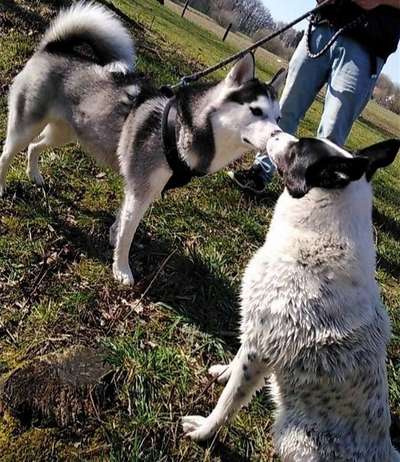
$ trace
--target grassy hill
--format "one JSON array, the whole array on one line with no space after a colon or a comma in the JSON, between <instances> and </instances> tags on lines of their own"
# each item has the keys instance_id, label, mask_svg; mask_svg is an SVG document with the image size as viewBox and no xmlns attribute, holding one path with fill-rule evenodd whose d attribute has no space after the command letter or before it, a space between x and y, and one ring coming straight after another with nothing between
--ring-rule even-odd
<instances>
[{"instance_id":1,"label":"grassy hill","mask_svg":"<svg viewBox=\"0 0 400 462\"><path fill-rule=\"evenodd\" d=\"M211 443L199 446L183 438L179 422L181 415L211 411L222 389L219 385L208 386L207 368L213 363L229 360L236 351L238 319L237 295L243 270L253 252L262 244L281 185L277 177L271 185L269 198L254 202L234 188L223 172L193 182L190 186L168 193L164 199L154 204L140 226L132 250L132 265L143 275L136 288L125 288L113 282L111 270L112 249L108 246L108 230L121 199L121 181L114 173L97 168L75 145L44 154L41 163L46 185L44 189L33 186L25 177L25 154L20 154L9 172L7 196L0 200L0 384L14 375L14 368L23 367L26 392L18 394L19 404L0 405L0 461L247 461L270 461L275 460L270 440L271 406L266 393L260 393L250 406ZM138 42L138 69L150 75L159 85L174 82L181 76L220 60L236 50L235 36L223 45L206 17L201 24L180 18L172 8L160 6L156 0L115 0L113 4L131 19L129 27ZM400 159L375 179L374 215L378 260L377 277L393 323L393 333L388 362L391 410L400 417ZM0 140L4 140L6 127L6 100L9 83L32 53L39 37L57 9L68 1L4 0L0 5ZM105 370L99 367L105 386L90 390L84 398L85 408L73 407L67 397L59 398L46 384L46 362L37 365L37 357L57 362L64 352L79 345L96 352L107 360ZM353 129L348 146L361 147L400 133L399 117L371 103ZM304 135L314 135L322 109L320 100L311 107L299 131ZM258 76L268 79L279 64L274 56L258 55ZM87 371L92 371L93 357L86 355ZM250 156L238 163L238 167L251 163ZM70 362L72 372L78 366Z\"/></svg>"}]
</instances>

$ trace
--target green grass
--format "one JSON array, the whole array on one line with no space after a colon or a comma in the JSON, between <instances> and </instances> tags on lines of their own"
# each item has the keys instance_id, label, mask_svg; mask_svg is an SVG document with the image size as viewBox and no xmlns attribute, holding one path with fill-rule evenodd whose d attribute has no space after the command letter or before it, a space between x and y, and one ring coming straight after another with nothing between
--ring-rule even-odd
<instances>
[{"instance_id":1,"label":"green grass","mask_svg":"<svg viewBox=\"0 0 400 462\"><path fill-rule=\"evenodd\" d=\"M222 389L215 384L208 388L207 367L216 362L229 360L237 349L238 309L237 298L241 276L252 253L262 244L281 186L278 179L273 180L268 198L255 203L233 188L223 173L195 181L188 187L168 193L164 199L154 204L139 228L132 250L132 264L143 276L137 288L125 288L113 282L111 270L112 251L108 244L108 230L121 198L121 181L110 171L105 177L95 178L101 171L75 145L42 156L41 166L46 183L45 190L33 186L25 176L25 154L19 155L8 175L8 194L0 202L0 373L5 373L23 361L76 344L103 345L107 351L107 360L114 370L114 403L97 418L90 418L75 428L23 427L7 414L0 418L0 461L94 460L127 461L213 461L274 460L270 438L271 406L266 393L259 394L250 407L220 433L216 441L200 446L183 439L179 423L180 416L190 413L205 413L211 410ZM217 61L235 51L233 44L222 44L216 36L180 17L154 0L119 0L114 2L122 11L146 27L147 31L131 30L138 38L139 70L148 73L159 84L176 82L179 77ZM400 160L375 178L374 222L377 234L378 278L393 324L393 337L389 352L390 401L393 412L400 414L400 285ZM6 125L6 91L12 78L31 54L42 30L54 10L54 1L7 0L0 14L7 27L0 35L0 139L4 140ZM399 136L398 118L372 103L361 120L355 124L349 142L350 147L365 146L391 135ZM300 134L314 135L323 107L317 100L302 123ZM259 62L258 74L264 78L271 76L277 63ZM237 165L248 165L252 158L246 158Z\"/></svg>"}]
</instances>

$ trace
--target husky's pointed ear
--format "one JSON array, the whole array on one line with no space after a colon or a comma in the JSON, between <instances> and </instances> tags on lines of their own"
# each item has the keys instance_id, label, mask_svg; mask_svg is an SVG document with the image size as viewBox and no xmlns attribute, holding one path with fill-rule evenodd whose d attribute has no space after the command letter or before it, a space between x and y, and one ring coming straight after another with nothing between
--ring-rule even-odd
<instances>
[{"instance_id":1,"label":"husky's pointed ear","mask_svg":"<svg viewBox=\"0 0 400 462\"><path fill-rule=\"evenodd\" d=\"M248 53L239 61L236 64L231 70L227 76L225 80L232 86L240 86L248 81L253 79L255 75L255 59L252 53Z\"/></svg>"},{"instance_id":2,"label":"husky's pointed ear","mask_svg":"<svg viewBox=\"0 0 400 462\"><path fill-rule=\"evenodd\" d=\"M272 79L267 84L271 86L278 92L284 83L286 79L287 73L287 69L281 67Z\"/></svg>"},{"instance_id":3,"label":"husky's pointed ear","mask_svg":"<svg viewBox=\"0 0 400 462\"><path fill-rule=\"evenodd\" d=\"M389 165L394 161L397 154L400 148L400 139L391 139L386 141L381 142L356 152L353 154L357 157L368 159L368 165L366 173L367 180L370 181L377 170L377 169L385 167Z\"/></svg>"}]
</instances>

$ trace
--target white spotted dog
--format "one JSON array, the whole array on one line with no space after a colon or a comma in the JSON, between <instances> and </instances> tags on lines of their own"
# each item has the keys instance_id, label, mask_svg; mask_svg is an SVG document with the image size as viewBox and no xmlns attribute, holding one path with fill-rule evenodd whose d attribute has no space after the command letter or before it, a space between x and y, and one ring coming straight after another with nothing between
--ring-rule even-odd
<instances>
[{"instance_id":1,"label":"white spotted dog","mask_svg":"<svg viewBox=\"0 0 400 462\"><path fill-rule=\"evenodd\" d=\"M375 254L372 221L372 198L371 179L376 170L392 163L400 147L399 140L386 141L352 154L325 140L311 139L296 139L282 132L268 141L268 151L283 179L286 188L278 200L265 243L248 264L243 280L241 298L241 346L234 360L227 366L219 365L211 368L210 373L226 386L215 408L208 417L190 416L183 418L184 432L194 440L205 440L213 435L246 404L267 379L276 408L273 438L276 450L284 462L400 462L400 457L392 445L389 434L390 418L385 360L390 333L389 319L382 303L375 277Z\"/></svg>"}]
</instances>

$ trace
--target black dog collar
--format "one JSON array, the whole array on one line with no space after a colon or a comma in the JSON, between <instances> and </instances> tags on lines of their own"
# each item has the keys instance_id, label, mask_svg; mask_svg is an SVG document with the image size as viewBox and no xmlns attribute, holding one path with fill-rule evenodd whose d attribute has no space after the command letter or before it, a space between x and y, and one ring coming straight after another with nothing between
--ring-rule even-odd
<instances>
[{"instance_id":1,"label":"black dog collar","mask_svg":"<svg viewBox=\"0 0 400 462\"><path fill-rule=\"evenodd\" d=\"M162 138L166 159L173 173L173 174L165 186L164 191L183 186L189 183L193 177L206 175L203 173L191 169L185 161L180 157L177 146L176 129L176 119L177 115L176 98L172 97L168 101L163 113L162 120Z\"/></svg>"}]
</instances>

